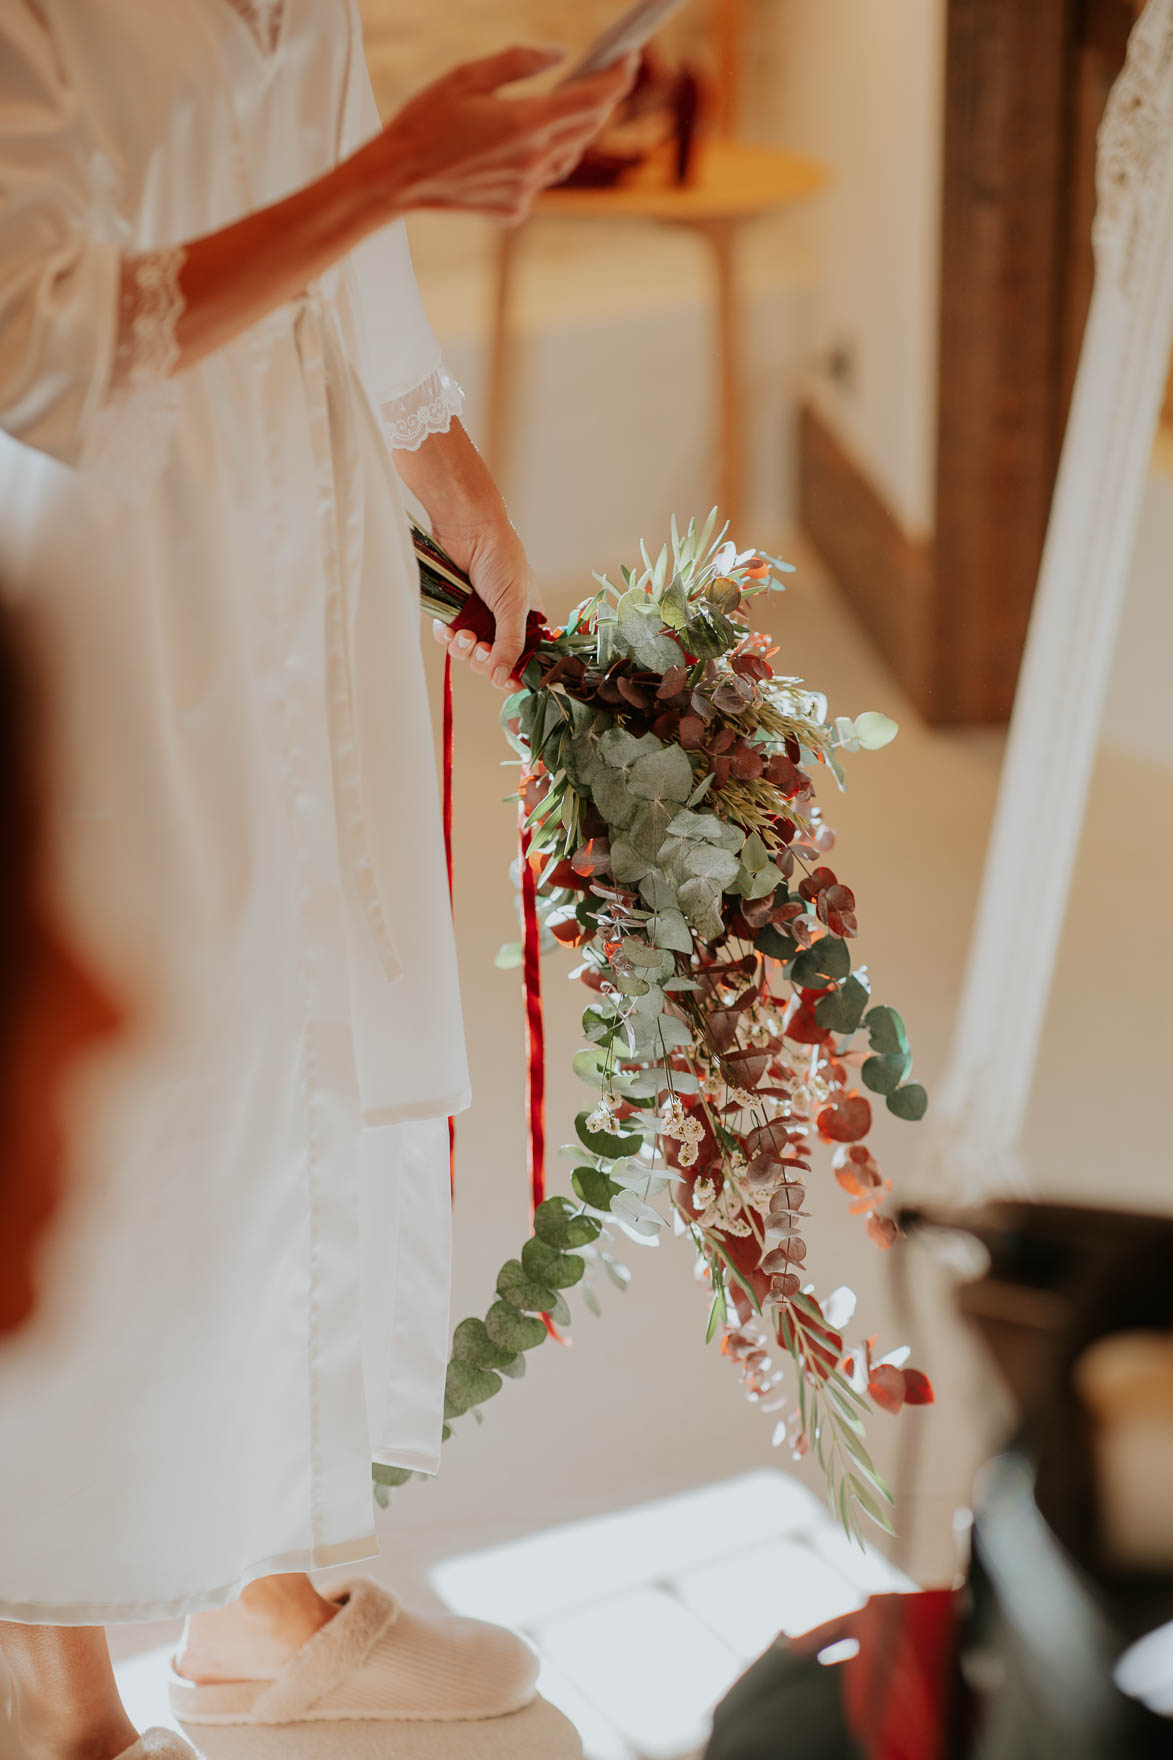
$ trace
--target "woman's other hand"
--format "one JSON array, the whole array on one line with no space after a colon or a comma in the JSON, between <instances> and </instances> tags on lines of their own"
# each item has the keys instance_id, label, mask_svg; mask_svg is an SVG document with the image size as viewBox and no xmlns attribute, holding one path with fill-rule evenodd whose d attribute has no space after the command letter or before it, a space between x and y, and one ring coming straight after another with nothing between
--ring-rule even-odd
<instances>
[{"instance_id":1,"label":"woman's other hand","mask_svg":"<svg viewBox=\"0 0 1173 1760\"><path fill-rule=\"evenodd\" d=\"M634 81L638 59L630 55L600 74L535 95L502 96L501 88L550 70L561 58L561 51L514 46L493 56L458 66L414 97L357 157L373 197L387 200L388 217L421 208L464 210L514 225L525 219L537 195L567 175Z\"/></svg>"}]
</instances>

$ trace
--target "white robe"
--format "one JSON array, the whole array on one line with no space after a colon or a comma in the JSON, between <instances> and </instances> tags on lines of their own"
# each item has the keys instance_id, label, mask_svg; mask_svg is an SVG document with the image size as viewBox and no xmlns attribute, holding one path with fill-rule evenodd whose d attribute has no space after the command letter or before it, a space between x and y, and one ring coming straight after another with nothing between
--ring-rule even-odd
<instances>
[{"instance_id":1,"label":"white robe","mask_svg":"<svg viewBox=\"0 0 1173 1760\"><path fill-rule=\"evenodd\" d=\"M418 300L402 227L387 228L307 291L195 368L166 381L175 266L165 253L305 186L377 128L354 0L281 0L270 54L230 0L0 0L0 426L0 574L33 618L45 670L57 882L80 942L133 1004L135 1032L83 1076L76 1098L76 1196L51 1256L45 1312L27 1336L0 1351L0 1618L63 1624L158 1618L222 1603L255 1575L347 1562L374 1553L370 1460L436 1470L448 1328L449 1222L445 1116L466 1106L468 1085L419 633L418 584L387 440L407 446L448 423L459 403ZM146 256L134 310L119 308L123 260Z\"/></svg>"}]
</instances>

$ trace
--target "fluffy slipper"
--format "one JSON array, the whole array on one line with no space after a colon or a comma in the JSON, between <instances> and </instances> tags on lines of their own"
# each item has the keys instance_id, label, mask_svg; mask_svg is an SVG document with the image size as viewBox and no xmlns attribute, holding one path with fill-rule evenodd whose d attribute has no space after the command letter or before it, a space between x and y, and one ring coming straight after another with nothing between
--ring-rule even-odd
<instances>
[{"instance_id":1,"label":"fluffy slipper","mask_svg":"<svg viewBox=\"0 0 1173 1760\"><path fill-rule=\"evenodd\" d=\"M488 1719L517 1711L534 1700L538 1673L538 1658L523 1640L500 1626L464 1618L409 1613L391 1596L367 1580L357 1580L336 1592L340 1611L299 1649L273 1681L197 1685L172 1672L170 1690L172 1711L187 1724L282 1724L316 1720L457 1721Z\"/></svg>"},{"instance_id":2,"label":"fluffy slipper","mask_svg":"<svg viewBox=\"0 0 1173 1760\"><path fill-rule=\"evenodd\" d=\"M119 1756L119 1760L199 1760L196 1750L179 1734L159 1728L154 1728L145 1732L134 1745Z\"/></svg>"}]
</instances>

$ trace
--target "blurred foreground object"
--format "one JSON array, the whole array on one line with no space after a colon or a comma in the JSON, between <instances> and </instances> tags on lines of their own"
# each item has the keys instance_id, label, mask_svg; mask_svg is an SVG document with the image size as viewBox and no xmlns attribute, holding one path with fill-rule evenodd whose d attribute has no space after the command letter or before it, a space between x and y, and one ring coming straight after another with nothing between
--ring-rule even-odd
<instances>
[{"instance_id":1,"label":"blurred foreground object","mask_svg":"<svg viewBox=\"0 0 1173 1760\"><path fill-rule=\"evenodd\" d=\"M908 1231L940 1228L972 1235L990 1256L988 1273L962 1290L960 1301L1015 1399L1021 1419L1016 1438L981 1474L976 1501L971 1570L963 1589L874 1599L858 1614L766 1653L718 1709L708 1760L1013 1760L1155 1760L1173 1750L1173 1594L1168 1468L1173 1431L1173 1219L1105 1210L1014 1202L969 1213L905 1212Z\"/></svg>"},{"instance_id":2,"label":"blurred foreground object","mask_svg":"<svg viewBox=\"0 0 1173 1760\"><path fill-rule=\"evenodd\" d=\"M119 1028L120 1010L60 931L46 895L36 711L25 664L6 619L0 622L0 1337L22 1326L36 1310L37 1297L36 1259L61 1203L66 1180L65 1098L68 1081L83 1054Z\"/></svg>"}]
</instances>

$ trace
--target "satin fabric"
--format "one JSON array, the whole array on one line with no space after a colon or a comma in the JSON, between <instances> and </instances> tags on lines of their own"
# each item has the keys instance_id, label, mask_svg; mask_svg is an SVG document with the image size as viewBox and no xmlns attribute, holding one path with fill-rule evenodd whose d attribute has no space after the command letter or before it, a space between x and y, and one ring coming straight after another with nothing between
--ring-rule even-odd
<instances>
[{"instance_id":1,"label":"satin fabric","mask_svg":"<svg viewBox=\"0 0 1173 1760\"><path fill-rule=\"evenodd\" d=\"M157 1618L221 1603L257 1574L349 1562L374 1552L370 1460L436 1470L450 1294L446 1115L467 1105L468 1082L419 634L418 582L380 410L436 409L443 368L415 286L402 227L387 228L317 284L197 367L121 400L112 395L126 258L186 243L310 182L378 127L352 0L285 0L271 54L227 0L0 0L0 424L0 573L31 628L44 675L55 886L74 933L133 1007L132 1034L83 1073L74 1098L76 1192L51 1255L44 1311L32 1330L0 1352L0 1618L62 1624ZM150 324L131 334L149 368Z\"/></svg>"}]
</instances>

